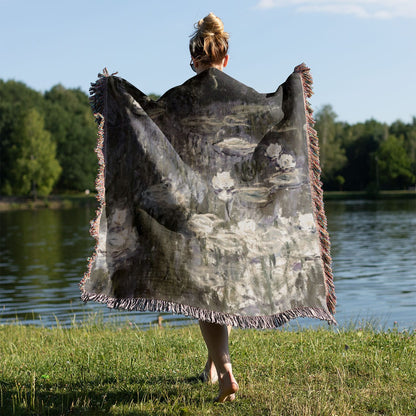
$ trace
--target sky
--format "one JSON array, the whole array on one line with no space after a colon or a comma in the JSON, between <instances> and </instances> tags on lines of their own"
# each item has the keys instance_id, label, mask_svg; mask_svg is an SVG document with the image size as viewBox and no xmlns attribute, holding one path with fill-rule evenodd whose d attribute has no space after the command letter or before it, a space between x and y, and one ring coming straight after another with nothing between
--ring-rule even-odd
<instances>
[{"instance_id":1,"label":"sky","mask_svg":"<svg viewBox=\"0 0 416 416\"><path fill-rule=\"evenodd\" d=\"M327 104L331 105L338 116L338 120L353 124L373 118L381 122L390 123L399 119L407 123L416 117L415 99L416 95L416 0L214 0L210 1L188 0L0 0L0 79L21 81L39 91L45 91L59 83L68 88L79 88L86 92L103 68L107 67L110 73L116 72L144 92L161 94L194 75L189 66L189 37L194 31L194 23L211 12L220 17L230 35L229 62L226 73L260 92L276 91L297 65L304 62L310 67L314 82L314 94L310 101L315 111Z\"/></svg>"}]
</instances>

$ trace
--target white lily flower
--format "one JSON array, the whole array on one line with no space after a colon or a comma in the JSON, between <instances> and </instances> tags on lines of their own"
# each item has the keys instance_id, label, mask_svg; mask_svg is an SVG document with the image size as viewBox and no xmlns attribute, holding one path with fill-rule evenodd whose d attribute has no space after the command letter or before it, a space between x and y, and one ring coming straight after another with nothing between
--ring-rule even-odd
<instances>
[{"instance_id":1,"label":"white lily flower","mask_svg":"<svg viewBox=\"0 0 416 416\"><path fill-rule=\"evenodd\" d=\"M234 180L230 177L230 172L220 172L212 178L212 184L213 186L216 191L229 190L233 188L235 184Z\"/></svg>"},{"instance_id":2,"label":"white lily flower","mask_svg":"<svg viewBox=\"0 0 416 416\"><path fill-rule=\"evenodd\" d=\"M266 150L266 156L267 156L272 159L277 159L280 155L282 151L282 146L277 143L273 143L269 145Z\"/></svg>"},{"instance_id":3,"label":"white lily flower","mask_svg":"<svg viewBox=\"0 0 416 416\"><path fill-rule=\"evenodd\" d=\"M289 154L282 154L277 161L277 163L283 170L294 168L296 165L296 163L293 157Z\"/></svg>"}]
</instances>

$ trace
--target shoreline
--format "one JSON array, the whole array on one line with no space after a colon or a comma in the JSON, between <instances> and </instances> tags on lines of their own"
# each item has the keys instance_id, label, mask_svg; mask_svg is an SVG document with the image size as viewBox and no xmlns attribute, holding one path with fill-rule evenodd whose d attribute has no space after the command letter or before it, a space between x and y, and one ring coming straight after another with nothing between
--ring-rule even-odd
<instances>
[{"instance_id":1,"label":"shoreline","mask_svg":"<svg viewBox=\"0 0 416 416\"><path fill-rule=\"evenodd\" d=\"M371 193L364 191L330 191L324 192L324 200L374 200L397 199L416 199L416 191L410 190L388 190L386 191L381 191L377 193Z\"/></svg>"},{"instance_id":2,"label":"shoreline","mask_svg":"<svg viewBox=\"0 0 416 416\"><path fill-rule=\"evenodd\" d=\"M61 194L51 195L47 197L41 197L36 200L29 197L17 196L0 196L0 212L23 210L50 209L70 209L75 207L93 205L98 205L96 198L96 194L92 193L88 194ZM373 200L396 199L416 199L416 191L400 191L395 190L391 191L381 191L377 193L369 193L365 191L330 191L324 192L324 201L345 200Z\"/></svg>"},{"instance_id":3,"label":"shoreline","mask_svg":"<svg viewBox=\"0 0 416 416\"><path fill-rule=\"evenodd\" d=\"M92 205L98 205L96 198L96 194L90 193L92 194L63 194L51 195L47 197L40 197L35 200L33 198L20 196L0 196L0 212L10 211L25 210L50 209L70 209L76 207Z\"/></svg>"}]
</instances>

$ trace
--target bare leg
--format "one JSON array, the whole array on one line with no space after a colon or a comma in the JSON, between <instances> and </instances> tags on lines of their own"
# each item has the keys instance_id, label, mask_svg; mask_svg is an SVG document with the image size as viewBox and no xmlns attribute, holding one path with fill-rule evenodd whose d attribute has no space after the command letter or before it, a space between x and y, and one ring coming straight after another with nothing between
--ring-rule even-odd
<instances>
[{"instance_id":1,"label":"bare leg","mask_svg":"<svg viewBox=\"0 0 416 416\"><path fill-rule=\"evenodd\" d=\"M199 321L200 328L207 347L209 356L207 364L209 364L210 358L213 362L217 371L219 386L219 395L216 400L217 402L231 401L235 399L235 394L238 390L238 385L233 375L228 346L228 337L229 331L227 327L228 326Z\"/></svg>"},{"instance_id":2,"label":"bare leg","mask_svg":"<svg viewBox=\"0 0 416 416\"><path fill-rule=\"evenodd\" d=\"M208 383L215 384L218 380L218 376L216 368L214 363L209 353L208 354L208 358L204 369L200 377L201 380ZM227 326L228 337L229 336L231 331L232 326Z\"/></svg>"},{"instance_id":3,"label":"bare leg","mask_svg":"<svg viewBox=\"0 0 416 416\"><path fill-rule=\"evenodd\" d=\"M208 383L214 384L219 381L218 380L218 376L217 371L215 367L215 365L210 355L208 353L208 358L204 369L200 377L201 380Z\"/></svg>"}]
</instances>

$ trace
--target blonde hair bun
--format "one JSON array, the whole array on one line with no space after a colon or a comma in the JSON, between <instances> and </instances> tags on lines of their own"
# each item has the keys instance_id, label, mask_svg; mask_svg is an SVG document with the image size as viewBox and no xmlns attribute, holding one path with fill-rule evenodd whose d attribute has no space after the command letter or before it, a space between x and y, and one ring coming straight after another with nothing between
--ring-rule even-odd
<instances>
[{"instance_id":1,"label":"blonde hair bun","mask_svg":"<svg viewBox=\"0 0 416 416\"><path fill-rule=\"evenodd\" d=\"M194 25L196 29L190 40L189 48L192 57L204 64L216 64L221 62L228 53L228 44L229 34L224 31L224 25L221 19L211 12L207 16L200 20Z\"/></svg>"},{"instance_id":2,"label":"blonde hair bun","mask_svg":"<svg viewBox=\"0 0 416 416\"><path fill-rule=\"evenodd\" d=\"M202 35L207 36L224 35L228 40L229 36L228 33L224 32L224 25L221 19L215 15L211 11L211 13L202 19L199 20L195 27Z\"/></svg>"}]
</instances>

